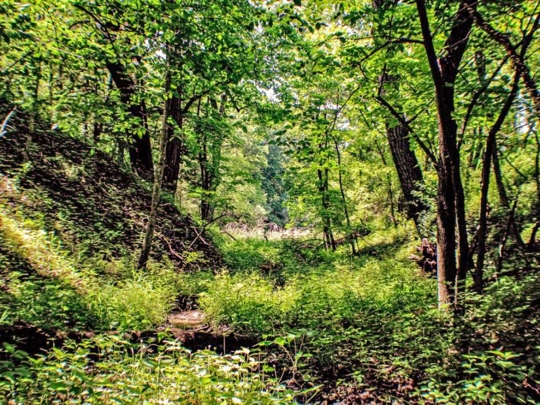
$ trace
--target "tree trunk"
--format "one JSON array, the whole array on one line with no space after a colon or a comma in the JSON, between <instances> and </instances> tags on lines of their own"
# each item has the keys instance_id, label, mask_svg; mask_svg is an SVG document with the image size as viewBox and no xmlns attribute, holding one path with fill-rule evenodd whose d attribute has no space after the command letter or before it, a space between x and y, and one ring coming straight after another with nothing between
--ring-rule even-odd
<instances>
[{"instance_id":1,"label":"tree trunk","mask_svg":"<svg viewBox=\"0 0 540 405\"><path fill-rule=\"evenodd\" d=\"M162 122L162 129L159 153L159 160L156 168L152 196L151 207L138 264L138 268L142 269L146 267L151 249L154 231L157 218L157 212L159 205L164 172L166 161L166 151L169 128L168 119L170 117L171 101L169 93L170 91L171 78L169 70L167 71L165 81L165 98Z\"/></svg>"},{"instance_id":2,"label":"tree trunk","mask_svg":"<svg viewBox=\"0 0 540 405\"><path fill-rule=\"evenodd\" d=\"M352 228L349 214L347 204L347 200L344 188L342 174L342 167L341 154L338 141L336 137L333 137L337 160L338 166L338 181L342 200L344 209L344 214L346 219L347 227L347 232L346 239L349 239L349 243L351 247L352 254L356 256L356 245L357 239L356 232Z\"/></svg>"},{"instance_id":3,"label":"tree trunk","mask_svg":"<svg viewBox=\"0 0 540 405\"><path fill-rule=\"evenodd\" d=\"M460 63L467 46L473 22L471 11L476 10L477 0L460 0L451 31L446 41L443 56L438 57L434 45L424 0L416 0L417 9L425 48L435 88L439 129L439 148L437 210L437 232L438 288L439 306L443 308L450 304L457 305L458 280L463 278L467 269L468 259L468 247L465 218L463 188L461 183L460 160L457 144L457 126L454 116L454 87ZM456 260L456 222L459 235L459 271Z\"/></svg>"},{"instance_id":4,"label":"tree trunk","mask_svg":"<svg viewBox=\"0 0 540 405\"><path fill-rule=\"evenodd\" d=\"M423 184L423 175L416 155L411 148L409 137L409 130L401 123L394 127L387 126L386 132L395 167L400 181L401 187L407 206L406 208L407 216L415 222L417 229L420 229L419 222L419 217L427 208L421 199L419 194Z\"/></svg>"},{"instance_id":5,"label":"tree trunk","mask_svg":"<svg viewBox=\"0 0 540 405\"><path fill-rule=\"evenodd\" d=\"M423 183L423 175L415 152L411 149L409 128L400 120L397 125L392 127L387 122L386 129L386 133L392 155L393 160L400 182L401 187L406 204L406 211L407 217L413 220L421 238L423 236L420 230L419 217L427 208L419 196ZM397 80L385 70L380 78L380 94L384 94L384 86ZM373 0L374 9L381 10L388 0Z\"/></svg>"},{"instance_id":6,"label":"tree trunk","mask_svg":"<svg viewBox=\"0 0 540 405\"><path fill-rule=\"evenodd\" d=\"M510 204L510 200L506 191L503 179L501 165L500 167L499 152L496 140L494 142L492 161L493 161L493 170L500 202L507 212L510 212L511 208ZM521 236L519 228L514 218L510 225L518 246L522 247L526 246Z\"/></svg>"},{"instance_id":7,"label":"tree trunk","mask_svg":"<svg viewBox=\"0 0 540 405\"><path fill-rule=\"evenodd\" d=\"M131 116L140 120L144 130L143 136L139 136L135 128L129 129L127 135L132 143L129 148L130 159L133 170L142 177L148 180L152 178L153 170L153 164L150 135L148 129L146 108L144 102L138 103L133 103L133 97L136 91L136 84L132 78L127 73L122 65L118 63L107 63L107 67L116 86L120 92L120 100L127 106L127 110Z\"/></svg>"},{"instance_id":8,"label":"tree trunk","mask_svg":"<svg viewBox=\"0 0 540 405\"><path fill-rule=\"evenodd\" d=\"M490 130L486 142L486 146L482 170L481 191L480 211L478 233L478 248L477 263L475 271L473 275L474 287L477 292L481 292L483 288L483 271L486 248L487 222L488 199L490 176L491 160L496 143L496 136L510 110L518 91L519 74L516 73L511 91L496 121Z\"/></svg>"},{"instance_id":9,"label":"tree trunk","mask_svg":"<svg viewBox=\"0 0 540 405\"><path fill-rule=\"evenodd\" d=\"M223 142L223 134L219 132L222 129L211 126L200 132L200 145L199 160L201 180L201 190L202 188L200 207L202 221L210 222L212 221L215 209L215 193L220 182L221 151ZM216 100L209 98L208 103L212 110L211 112L223 117L225 110L226 97L223 93L221 97L221 103L219 106Z\"/></svg>"},{"instance_id":10,"label":"tree trunk","mask_svg":"<svg viewBox=\"0 0 540 405\"><path fill-rule=\"evenodd\" d=\"M200 203L201 219L204 221L210 221L211 203L210 201L211 197L210 193L211 187L211 176L209 168L208 149L206 132L205 134L204 131L200 135L201 137L200 144L199 161L201 181L201 199Z\"/></svg>"},{"instance_id":11,"label":"tree trunk","mask_svg":"<svg viewBox=\"0 0 540 405\"><path fill-rule=\"evenodd\" d=\"M175 126L168 126L167 133L166 160L166 164L164 174L164 188L175 195L179 176L182 153L182 141L180 137L175 135ZM174 96L171 100L170 115L176 124L178 128L182 129L183 115L181 108L181 98Z\"/></svg>"},{"instance_id":12,"label":"tree trunk","mask_svg":"<svg viewBox=\"0 0 540 405\"><path fill-rule=\"evenodd\" d=\"M330 248L335 251L337 246L335 240L332 229L332 223L329 212L330 207L330 203L328 200L328 169L324 169L324 173L322 169L318 169L319 191L321 195L322 212L323 228L323 233L325 241L326 249Z\"/></svg>"}]
</instances>

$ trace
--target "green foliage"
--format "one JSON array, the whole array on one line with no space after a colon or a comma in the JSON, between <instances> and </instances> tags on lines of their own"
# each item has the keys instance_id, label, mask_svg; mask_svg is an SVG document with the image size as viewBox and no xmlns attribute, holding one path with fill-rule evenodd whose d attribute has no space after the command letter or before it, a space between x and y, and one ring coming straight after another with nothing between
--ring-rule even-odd
<instances>
[{"instance_id":1,"label":"green foliage","mask_svg":"<svg viewBox=\"0 0 540 405\"><path fill-rule=\"evenodd\" d=\"M526 366L516 364L513 359L520 356L510 352L504 352L497 350L493 350L475 354L463 355L463 361L459 369L464 374L464 379L456 382L443 384L439 381L431 379L421 390L423 399L443 404L467 403L500 405L517 402L533 404L537 402L519 392L523 382L528 380L529 374Z\"/></svg>"},{"instance_id":2,"label":"green foliage","mask_svg":"<svg viewBox=\"0 0 540 405\"><path fill-rule=\"evenodd\" d=\"M459 350L453 350L447 360L437 365L433 364L426 369L427 377L417 393L428 401L447 404L456 403L498 404L517 403L537 403L533 393L538 380L540 351L538 336L538 274L531 274L519 280L508 277L502 277L499 282L490 286L484 296L468 295L463 299L467 306L467 313L460 324L455 326L454 332Z\"/></svg>"},{"instance_id":3,"label":"green foliage","mask_svg":"<svg viewBox=\"0 0 540 405\"><path fill-rule=\"evenodd\" d=\"M12 272L8 280L4 280L8 291L0 291L0 312L5 311L1 323L9 325L19 322L25 322L39 327L57 329L73 328L80 329L96 326L98 321L88 306L88 301L69 285L60 280L50 279L44 279L38 276Z\"/></svg>"},{"instance_id":4,"label":"green foliage","mask_svg":"<svg viewBox=\"0 0 540 405\"><path fill-rule=\"evenodd\" d=\"M190 404L254 404L278 404L293 403L294 393L275 380L262 373L264 363L246 349L231 355L221 356L209 351L202 351L192 354L174 341L165 341L158 345L132 345L115 337L104 337L100 336L80 344L68 343L64 350L54 349L46 356L31 358L9 346L4 348L5 352L15 354L14 361L0 362L0 395L14 404L60 403L141 404L176 402Z\"/></svg>"},{"instance_id":5,"label":"green foliage","mask_svg":"<svg viewBox=\"0 0 540 405\"><path fill-rule=\"evenodd\" d=\"M397 262L389 261L370 261L358 267L353 267L339 262L313 269L306 268L303 273L298 271L285 274L284 287L276 287L274 279L253 272L233 274L225 273L219 275L200 299L201 307L215 323L223 322L240 329L262 333L274 332L276 327L295 328L329 328L344 323L362 319L363 314L368 313L375 308L390 312L399 310L410 311L409 305L414 306L428 298L431 283L416 276L409 267Z\"/></svg>"},{"instance_id":6,"label":"green foliage","mask_svg":"<svg viewBox=\"0 0 540 405\"><path fill-rule=\"evenodd\" d=\"M20 215L12 215L6 211L0 211L1 216L0 231L0 240L5 242L4 251L0 251L0 262L11 272L4 276L5 291L0 291L0 308L5 310L4 324L23 321L37 326L60 329L89 327L99 329L144 329L157 326L164 323L178 295L178 277L176 273L162 264L151 262L146 273L133 272L134 262L132 258L111 262L106 262L75 257L65 250L57 237L40 229L40 221L27 219L22 223Z\"/></svg>"},{"instance_id":7,"label":"green foliage","mask_svg":"<svg viewBox=\"0 0 540 405\"><path fill-rule=\"evenodd\" d=\"M103 328L108 329L135 330L143 330L164 324L169 313L173 308L177 293L174 286L170 284L166 273L151 275L140 273L134 273L131 277L117 282L101 283L92 287L89 291L87 297L89 310L96 315Z\"/></svg>"},{"instance_id":8,"label":"green foliage","mask_svg":"<svg viewBox=\"0 0 540 405\"><path fill-rule=\"evenodd\" d=\"M70 0L22 2L7 0L0 3L0 122L13 107L18 108L0 141L0 322L6 329L19 322L50 329L152 329L164 325L179 296L196 300L216 331L223 328L260 338L272 365L255 359L248 351L227 357L207 352L188 354L174 342L136 346L104 336L78 345L72 342L36 359L6 345L0 390L12 403L158 403L168 400L189 403L291 403L295 394L306 404L310 395L291 392L263 372L290 374L289 384L326 384L325 402L459 404L538 403L540 373L538 249L534 236L540 225L540 146L536 81L538 66L538 3L530 0L474 2L479 14L521 53L521 64L475 19L466 46L444 115L434 97L432 68L424 52L431 38L436 53L450 60L459 47L448 47L448 35L460 33L459 2L370 2L208 0L113 2ZM477 230L483 202L489 209L485 279L490 283L483 295L462 293L463 315L436 311L436 282L414 266L409 258L420 234L433 242L437 236L437 195L442 192L440 149L439 125L438 115L455 120L457 150L452 183L462 176L467 231ZM146 220L150 185L122 171L111 160L127 168L139 136L153 144L161 124L164 97L174 103L168 136L179 144L181 170L177 193L165 196L158 218L154 255L145 272L134 271L133 255ZM389 144L388 130L407 120L406 141L421 169L423 182L416 195L427 208L414 227L406 212L404 171ZM496 136L495 154L487 155L486 140L508 95L516 66L520 66L517 98ZM215 237L227 269L212 272L210 235L226 224L237 229ZM492 155L495 174L486 201L481 194L484 159ZM264 221L306 230L294 237L280 230L269 238ZM417 7L424 3L433 34L424 40ZM202 225L178 215L173 205L204 221ZM171 79L171 94L162 94L167 70ZM129 85L122 87L114 69L122 71ZM479 246L480 232L468 236L472 246ZM516 219L515 233L508 218ZM520 247L519 238L531 240Z\"/></svg>"}]
</instances>

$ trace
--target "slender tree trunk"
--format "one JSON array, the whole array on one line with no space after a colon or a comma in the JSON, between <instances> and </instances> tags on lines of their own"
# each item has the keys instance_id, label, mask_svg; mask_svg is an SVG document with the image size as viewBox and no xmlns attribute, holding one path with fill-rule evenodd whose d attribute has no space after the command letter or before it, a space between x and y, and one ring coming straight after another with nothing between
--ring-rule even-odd
<instances>
[{"instance_id":1,"label":"slender tree trunk","mask_svg":"<svg viewBox=\"0 0 540 405\"><path fill-rule=\"evenodd\" d=\"M199 161L201 181L201 199L200 203L201 219L204 221L210 221L210 202L211 176L209 168L208 153L207 137L204 131L200 134L201 138L200 143Z\"/></svg>"},{"instance_id":2,"label":"slender tree trunk","mask_svg":"<svg viewBox=\"0 0 540 405\"><path fill-rule=\"evenodd\" d=\"M499 157L499 152L496 140L494 142L492 161L493 161L493 168L495 180L500 201L501 205L505 208L508 213L511 209L510 202L504 183ZM510 225L518 246L522 247L526 246L521 236L519 228L514 218Z\"/></svg>"},{"instance_id":3,"label":"slender tree trunk","mask_svg":"<svg viewBox=\"0 0 540 405\"><path fill-rule=\"evenodd\" d=\"M325 241L326 249L330 248L335 251L337 246L335 240L332 229L332 223L329 212L330 206L328 199L328 169L318 169L319 191L321 195L322 212L323 228L323 232Z\"/></svg>"},{"instance_id":4,"label":"slender tree trunk","mask_svg":"<svg viewBox=\"0 0 540 405\"><path fill-rule=\"evenodd\" d=\"M516 74L520 76L533 104L534 111L537 120L540 125L540 93L537 83L526 62L526 55L535 34L540 27L540 14L531 17L531 27L529 31L523 34L522 40L520 41L521 49L516 45L512 43L510 36L499 31L489 24L477 10L471 10L473 16L476 24L490 36L492 40L500 44L505 50L513 65ZM495 146L493 157L494 169L501 203L510 211L510 205L505 192L499 165L497 148ZM513 231L517 244L522 248L526 247L522 239L514 216L512 216L512 221L509 225Z\"/></svg>"},{"instance_id":5,"label":"slender tree trunk","mask_svg":"<svg viewBox=\"0 0 540 405\"><path fill-rule=\"evenodd\" d=\"M167 69L165 81L165 97L162 122L162 129L159 153L159 160L155 172L155 176L152 195L151 207L142 246L141 252L138 263L138 268L142 269L146 267L151 249L159 205L164 172L166 161L166 149L169 129L168 120L170 116L171 102L170 94L171 76L170 71Z\"/></svg>"},{"instance_id":6,"label":"slender tree trunk","mask_svg":"<svg viewBox=\"0 0 540 405\"><path fill-rule=\"evenodd\" d=\"M388 188L388 196L390 207L391 216L392 222L396 229L398 224L397 224L395 208L394 197L393 187L391 177L389 173L386 173L386 176ZM375 139L375 144L376 146L384 166L388 165L383 151L378 143ZM419 229L417 228L418 235L421 237Z\"/></svg>"},{"instance_id":7,"label":"slender tree trunk","mask_svg":"<svg viewBox=\"0 0 540 405\"><path fill-rule=\"evenodd\" d=\"M474 287L477 292L481 292L483 288L483 271L486 248L487 222L488 199L490 176L491 160L496 143L496 136L503 124L509 112L517 94L520 74L516 73L513 85L510 93L495 123L490 130L486 142L486 147L482 169L481 192L480 212L479 221L478 236L477 240L478 246L477 265L473 275Z\"/></svg>"},{"instance_id":8,"label":"slender tree trunk","mask_svg":"<svg viewBox=\"0 0 540 405\"><path fill-rule=\"evenodd\" d=\"M339 145L337 139L333 137L337 157L338 167L338 179L340 191L344 208L344 214L346 219L348 234L346 237L349 241L353 255L356 255L356 246L355 244L356 240L356 232L353 232L351 225L350 217L348 211L346 195L344 189L342 175L342 170L341 153L339 149Z\"/></svg>"},{"instance_id":9,"label":"slender tree trunk","mask_svg":"<svg viewBox=\"0 0 540 405\"><path fill-rule=\"evenodd\" d=\"M121 101L127 106L127 110L131 116L140 120L144 130L143 136L139 136L134 128L127 131L128 138L131 142L129 149L130 160L133 170L142 177L147 179L151 179L153 174L153 164L150 134L148 129L146 107L144 102L139 103L135 103L133 99L136 92L136 84L125 70L124 66L118 63L107 63L107 67L115 84L119 91Z\"/></svg>"},{"instance_id":10,"label":"slender tree trunk","mask_svg":"<svg viewBox=\"0 0 540 405\"><path fill-rule=\"evenodd\" d=\"M493 167L497 188L498 193L501 204L508 210L510 209L510 204L509 200L504 183L501 166L500 167L499 153L496 138L494 141L492 160L493 158Z\"/></svg>"}]
</instances>

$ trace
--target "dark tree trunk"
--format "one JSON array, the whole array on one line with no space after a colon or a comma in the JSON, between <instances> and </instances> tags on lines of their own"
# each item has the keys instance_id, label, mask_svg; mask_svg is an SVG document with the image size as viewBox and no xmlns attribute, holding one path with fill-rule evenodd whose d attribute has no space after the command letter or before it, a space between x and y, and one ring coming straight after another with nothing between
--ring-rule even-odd
<instances>
[{"instance_id":1,"label":"dark tree trunk","mask_svg":"<svg viewBox=\"0 0 540 405\"><path fill-rule=\"evenodd\" d=\"M496 140L494 140L494 144L492 152L493 154L492 158L493 160L493 167L497 189L501 205L509 210L510 208L510 204L509 200L504 183L503 178L501 166L500 167L499 153Z\"/></svg>"},{"instance_id":2,"label":"dark tree trunk","mask_svg":"<svg viewBox=\"0 0 540 405\"><path fill-rule=\"evenodd\" d=\"M464 195L461 181L459 152L457 145L457 126L454 116L454 87L460 63L467 46L473 22L471 12L477 8L477 0L463 0L459 2L452 29L446 41L443 56L438 57L434 48L433 39L424 0L416 0L417 8L426 52L435 88L439 128L439 146L437 212L437 231L438 289L439 305L443 307L452 303L457 304L458 279L464 278L468 263L468 245L466 229ZM459 261L456 263L456 222L459 239Z\"/></svg>"},{"instance_id":3,"label":"dark tree trunk","mask_svg":"<svg viewBox=\"0 0 540 405\"><path fill-rule=\"evenodd\" d=\"M356 245L357 239L356 232L352 228L351 224L350 217L347 205L347 200L344 188L342 174L342 166L341 153L339 148L339 144L337 138L333 137L337 160L338 166L338 180L340 191L341 196L343 204L345 218L346 218L348 236L347 234L346 239L349 239L349 243L351 247L352 254L356 256Z\"/></svg>"},{"instance_id":4,"label":"dark tree trunk","mask_svg":"<svg viewBox=\"0 0 540 405\"><path fill-rule=\"evenodd\" d=\"M164 174L164 188L175 195L176 192L180 169L183 145L180 135L175 135L175 129L173 126L169 126L167 132L166 163ZM170 112L171 116L178 128L182 128L182 118L183 113L181 107L181 98L174 96L171 100Z\"/></svg>"},{"instance_id":5,"label":"dark tree trunk","mask_svg":"<svg viewBox=\"0 0 540 405\"><path fill-rule=\"evenodd\" d=\"M318 177L319 191L321 195L322 213L323 228L323 232L325 243L325 247L334 250L336 250L337 245L333 234L332 227L332 223L329 210L330 210L330 203L328 199L328 169L317 169Z\"/></svg>"},{"instance_id":6,"label":"dark tree trunk","mask_svg":"<svg viewBox=\"0 0 540 405\"><path fill-rule=\"evenodd\" d=\"M200 204L201 218L204 221L210 221L211 205L211 197L210 193L211 187L211 175L209 167L208 154L208 149L206 133L200 134L201 138L200 144L199 161L201 181L201 187L202 191Z\"/></svg>"},{"instance_id":7,"label":"dark tree trunk","mask_svg":"<svg viewBox=\"0 0 540 405\"><path fill-rule=\"evenodd\" d=\"M419 196L423 183L423 175L416 155L411 148L409 137L409 130L401 123L396 126L387 128L387 137L395 166L397 171L401 186L402 191L407 205L406 208L407 215L415 222L417 229L420 229L419 224L419 217L427 208Z\"/></svg>"},{"instance_id":8,"label":"dark tree trunk","mask_svg":"<svg viewBox=\"0 0 540 405\"><path fill-rule=\"evenodd\" d=\"M107 63L107 67L116 86L120 92L120 99L126 105L127 109L131 116L141 120L141 124L144 128L144 133L140 137L134 129L128 131L128 138L131 142L129 149L130 160L134 171L140 176L149 180L153 177L153 164L150 135L148 130L146 108L144 103L135 103L133 97L136 91L136 85L134 81L127 73L122 65L118 63Z\"/></svg>"},{"instance_id":9,"label":"dark tree trunk","mask_svg":"<svg viewBox=\"0 0 540 405\"><path fill-rule=\"evenodd\" d=\"M223 142L223 135L220 128L211 127L211 129L207 128L200 133L200 145L199 160L202 192L200 205L201 217L205 222L212 222L215 209L215 193L220 182L221 151ZM219 106L216 100L211 97L208 101L214 112L222 117L225 111L226 95L221 95L221 103Z\"/></svg>"},{"instance_id":10,"label":"dark tree trunk","mask_svg":"<svg viewBox=\"0 0 540 405\"><path fill-rule=\"evenodd\" d=\"M391 126L387 123L386 133L392 155L393 160L399 179L406 205L406 210L407 217L413 220L420 236L422 239L422 233L420 230L419 217L427 208L419 196L423 183L423 175L415 152L411 149L410 138L410 131L406 124L400 120L396 126ZM385 85L392 83L396 83L396 78L392 76L392 72L386 72L386 66L380 78L380 95L384 94L385 90ZM374 8L379 10L384 7L388 0L374 0L373 3ZM405 117L401 113L404 122ZM383 27L379 27L379 32ZM387 29L391 30L391 26Z\"/></svg>"}]
</instances>

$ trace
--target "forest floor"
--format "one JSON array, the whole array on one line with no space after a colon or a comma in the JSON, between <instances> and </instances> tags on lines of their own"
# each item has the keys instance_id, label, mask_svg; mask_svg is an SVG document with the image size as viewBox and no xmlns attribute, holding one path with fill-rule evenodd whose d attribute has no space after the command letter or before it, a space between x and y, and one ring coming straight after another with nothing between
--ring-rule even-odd
<instances>
[{"instance_id":1,"label":"forest floor","mask_svg":"<svg viewBox=\"0 0 540 405\"><path fill-rule=\"evenodd\" d=\"M10 404L49 403L176 403L199 404L237 403L256 404L321 403L325 404L432 403L539 403L540 395L540 279L535 260L508 262L513 275L495 274L484 296L465 294L465 314L457 320L448 313L437 311L435 280L410 259L416 244L406 228L374 229L359 241L359 255L352 257L344 245L335 252L325 251L313 235L287 233L266 239L251 233L221 234L217 228L202 234L195 221L177 211L171 200L162 205L153 256L145 272L133 270L149 203L150 189L123 172L120 167L83 144L41 131L28 142L25 136L0 139L0 390L0 400Z\"/></svg>"}]
</instances>

